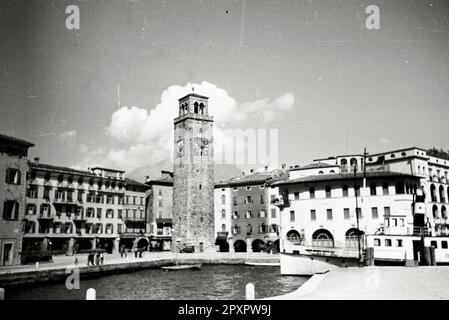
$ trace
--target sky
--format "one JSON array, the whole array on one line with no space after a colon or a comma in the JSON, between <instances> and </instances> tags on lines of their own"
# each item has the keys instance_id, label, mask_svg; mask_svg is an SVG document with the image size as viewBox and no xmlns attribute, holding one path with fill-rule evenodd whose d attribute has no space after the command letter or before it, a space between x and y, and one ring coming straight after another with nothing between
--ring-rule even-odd
<instances>
[{"instance_id":1,"label":"sky","mask_svg":"<svg viewBox=\"0 0 449 320\"><path fill-rule=\"evenodd\" d=\"M74 1L0 1L0 133L16 136L35 143L29 157L40 156L41 162L83 169L94 166L105 166L129 171L142 166L165 163L172 155L173 119L177 113L177 100L194 89L196 93L208 95L211 112L215 118L216 144L226 139L226 129L273 129L278 131L277 163L306 164L315 159L339 154L362 153L364 148L373 153L414 146L425 148L437 147L449 150L449 1L399 0L388 1L320 0L271 1L259 0L218 1L194 0L183 1L95 0ZM380 30L370 30L364 25L368 15L365 10L368 5L377 5L380 11ZM66 29L66 8L76 4L80 11L80 30Z\"/></svg>"}]
</instances>

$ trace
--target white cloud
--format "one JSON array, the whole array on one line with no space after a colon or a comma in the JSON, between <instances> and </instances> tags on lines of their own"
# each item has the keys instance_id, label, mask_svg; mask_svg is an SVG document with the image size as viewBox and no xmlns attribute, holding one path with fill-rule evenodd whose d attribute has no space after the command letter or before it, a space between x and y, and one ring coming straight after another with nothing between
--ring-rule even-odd
<instances>
[{"instance_id":1,"label":"white cloud","mask_svg":"<svg viewBox=\"0 0 449 320\"><path fill-rule=\"evenodd\" d=\"M69 130L71 131L66 131L61 133L57 135L58 140L64 143L68 143L72 144L73 143L76 141L77 134L76 130Z\"/></svg>"},{"instance_id":2,"label":"white cloud","mask_svg":"<svg viewBox=\"0 0 449 320\"><path fill-rule=\"evenodd\" d=\"M245 103L239 105L225 90L207 82L199 84L193 84L189 83L184 86L174 85L169 87L162 92L159 104L150 109L135 107L123 107L113 113L111 117L111 121L105 132L120 146L107 150L105 148L89 151L85 147L86 155L76 168L85 168L98 165L122 169L128 171L138 167L155 163L170 159L173 146L173 120L178 114L178 99L191 92L193 87L195 92L209 97L209 114L214 117L215 135L215 145L224 143L225 138L221 131L228 126L245 128L245 121L253 119L263 124L267 124L272 121L281 113L290 110L295 102L294 94L290 92L274 99L267 98Z\"/></svg>"}]
</instances>

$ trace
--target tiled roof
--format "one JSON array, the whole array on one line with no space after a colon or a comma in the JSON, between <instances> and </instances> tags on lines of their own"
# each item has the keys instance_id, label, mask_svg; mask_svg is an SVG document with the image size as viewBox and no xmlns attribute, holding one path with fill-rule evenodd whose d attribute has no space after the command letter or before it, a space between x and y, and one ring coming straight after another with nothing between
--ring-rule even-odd
<instances>
[{"instance_id":1,"label":"tiled roof","mask_svg":"<svg viewBox=\"0 0 449 320\"><path fill-rule=\"evenodd\" d=\"M307 165L294 168L289 169L290 171L299 170L311 169L322 168L334 167L338 167L338 165L336 164L330 164L322 162L316 162Z\"/></svg>"},{"instance_id":2,"label":"tiled roof","mask_svg":"<svg viewBox=\"0 0 449 320\"><path fill-rule=\"evenodd\" d=\"M171 177L161 177L161 178L149 180L150 181L145 182L145 185L161 185L172 186L173 184L173 178Z\"/></svg>"},{"instance_id":3,"label":"tiled roof","mask_svg":"<svg viewBox=\"0 0 449 320\"><path fill-rule=\"evenodd\" d=\"M34 146L34 144L30 142L14 137L9 136L2 134L0 134L0 141L8 142L10 143L19 144L26 147L30 147Z\"/></svg>"},{"instance_id":4,"label":"tiled roof","mask_svg":"<svg viewBox=\"0 0 449 320\"><path fill-rule=\"evenodd\" d=\"M44 164L30 161L28 162L30 169L40 169L48 171L60 172L69 173L80 175L85 175L94 177L98 177L96 175L88 171L78 170L67 167L58 166L46 164Z\"/></svg>"},{"instance_id":5,"label":"tiled roof","mask_svg":"<svg viewBox=\"0 0 449 320\"><path fill-rule=\"evenodd\" d=\"M148 188L148 185L145 184L129 178L125 178L125 181L127 185L129 185L141 187Z\"/></svg>"},{"instance_id":6,"label":"tiled roof","mask_svg":"<svg viewBox=\"0 0 449 320\"><path fill-rule=\"evenodd\" d=\"M275 185L281 185L301 183L314 182L342 180L354 180L354 173L340 173L338 174L328 174L314 175L288 180L279 181L272 184ZM420 179L420 177L409 174L396 172L386 171L366 171L366 178L378 178L399 177ZM357 179L362 179L364 175L363 172L359 172L355 175Z\"/></svg>"},{"instance_id":7,"label":"tiled roof","mask_svg":"<svg viewBox=\"0 0 449 320\"><path fill-rule=\"evenodd\" d=\"M279 170L272 170L274 171L261 172L257 172L247 175L243 175L239 176L226 180L215 183L215 187L230 186L245 185L254 184L258 184L277 181L287 178L286 174Z\"/></svg>"}]
</instances>

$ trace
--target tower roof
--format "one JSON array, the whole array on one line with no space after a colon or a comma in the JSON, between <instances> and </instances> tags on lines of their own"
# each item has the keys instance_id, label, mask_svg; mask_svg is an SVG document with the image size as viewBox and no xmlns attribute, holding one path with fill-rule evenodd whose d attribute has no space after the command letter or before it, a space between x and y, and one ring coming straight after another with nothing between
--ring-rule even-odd
<instances>
[{"instance_id":1,"label":"tower roof","mask_svg":"<svg viewBox=\"0 0 449 320\"><path fill-rule=\"evenodd\" d=\"M201 95L194 93L190 93L188 94L183 97L177 100L179 101L183 100L190 96L204 99L208 99L208 97L206 96Z\"/></svg>"}]
</instances>

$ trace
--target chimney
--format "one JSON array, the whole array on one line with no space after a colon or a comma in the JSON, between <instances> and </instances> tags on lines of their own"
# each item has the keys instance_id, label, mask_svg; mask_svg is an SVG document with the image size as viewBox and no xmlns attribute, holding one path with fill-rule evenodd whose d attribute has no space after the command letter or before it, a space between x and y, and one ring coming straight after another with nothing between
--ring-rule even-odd
<instances>
[{"instance_id":1,"label":"chimney","mask_svg":"<svg viewBox=\"0 0 449 320\"><path fill-rule=\"evenodd\" d=\"M286 164L285 163L281 165L282 169L286 169Z\"/></svg>"},{"instance_id":2,"label":"chimney","mask_svg":"<svg viewBox=\"0 0 449 320\"><path fill-rule=\"evenodd\" d=\"M146 176L145 181L146 182L150 181L150 176Z\"/></svg>"},{"instance_id":3,"label":"chimney","mask_svg":"<svg viewBox=\"0 0 449 320\"><path fill-rule=\"evenodd\" d=\"M34 162L39 163L40 159L39 157L35 157L34 160Z\"/></svg>"},{"instance_id":4,"label":"chimney","mask_svg":"<svg viewBox=\"0 0 449 320\"><path fill-rule=\"evenodd\" d=\"M267 165L264 167L266 172L267 170L268 172L268 166Z\"/></svg>"},{"instance_id":5,"label":"chimney","mask_svg":"<svg viewBox=\"0 0 449 320\"><path fill-rule=\"evenodd\" d=\"M253 173L254 173L255 169L251 169L250 172Z\"/></svg>"},{"instance_id":6,"label":"chimney","mask_svg":"<svg viewBox=\"0 0 449 320\"><path fill-rule=\"evenodd\" d=\"M245 172L243 170L242 175L245 176Z\"/></svg>"}]
</instances>

